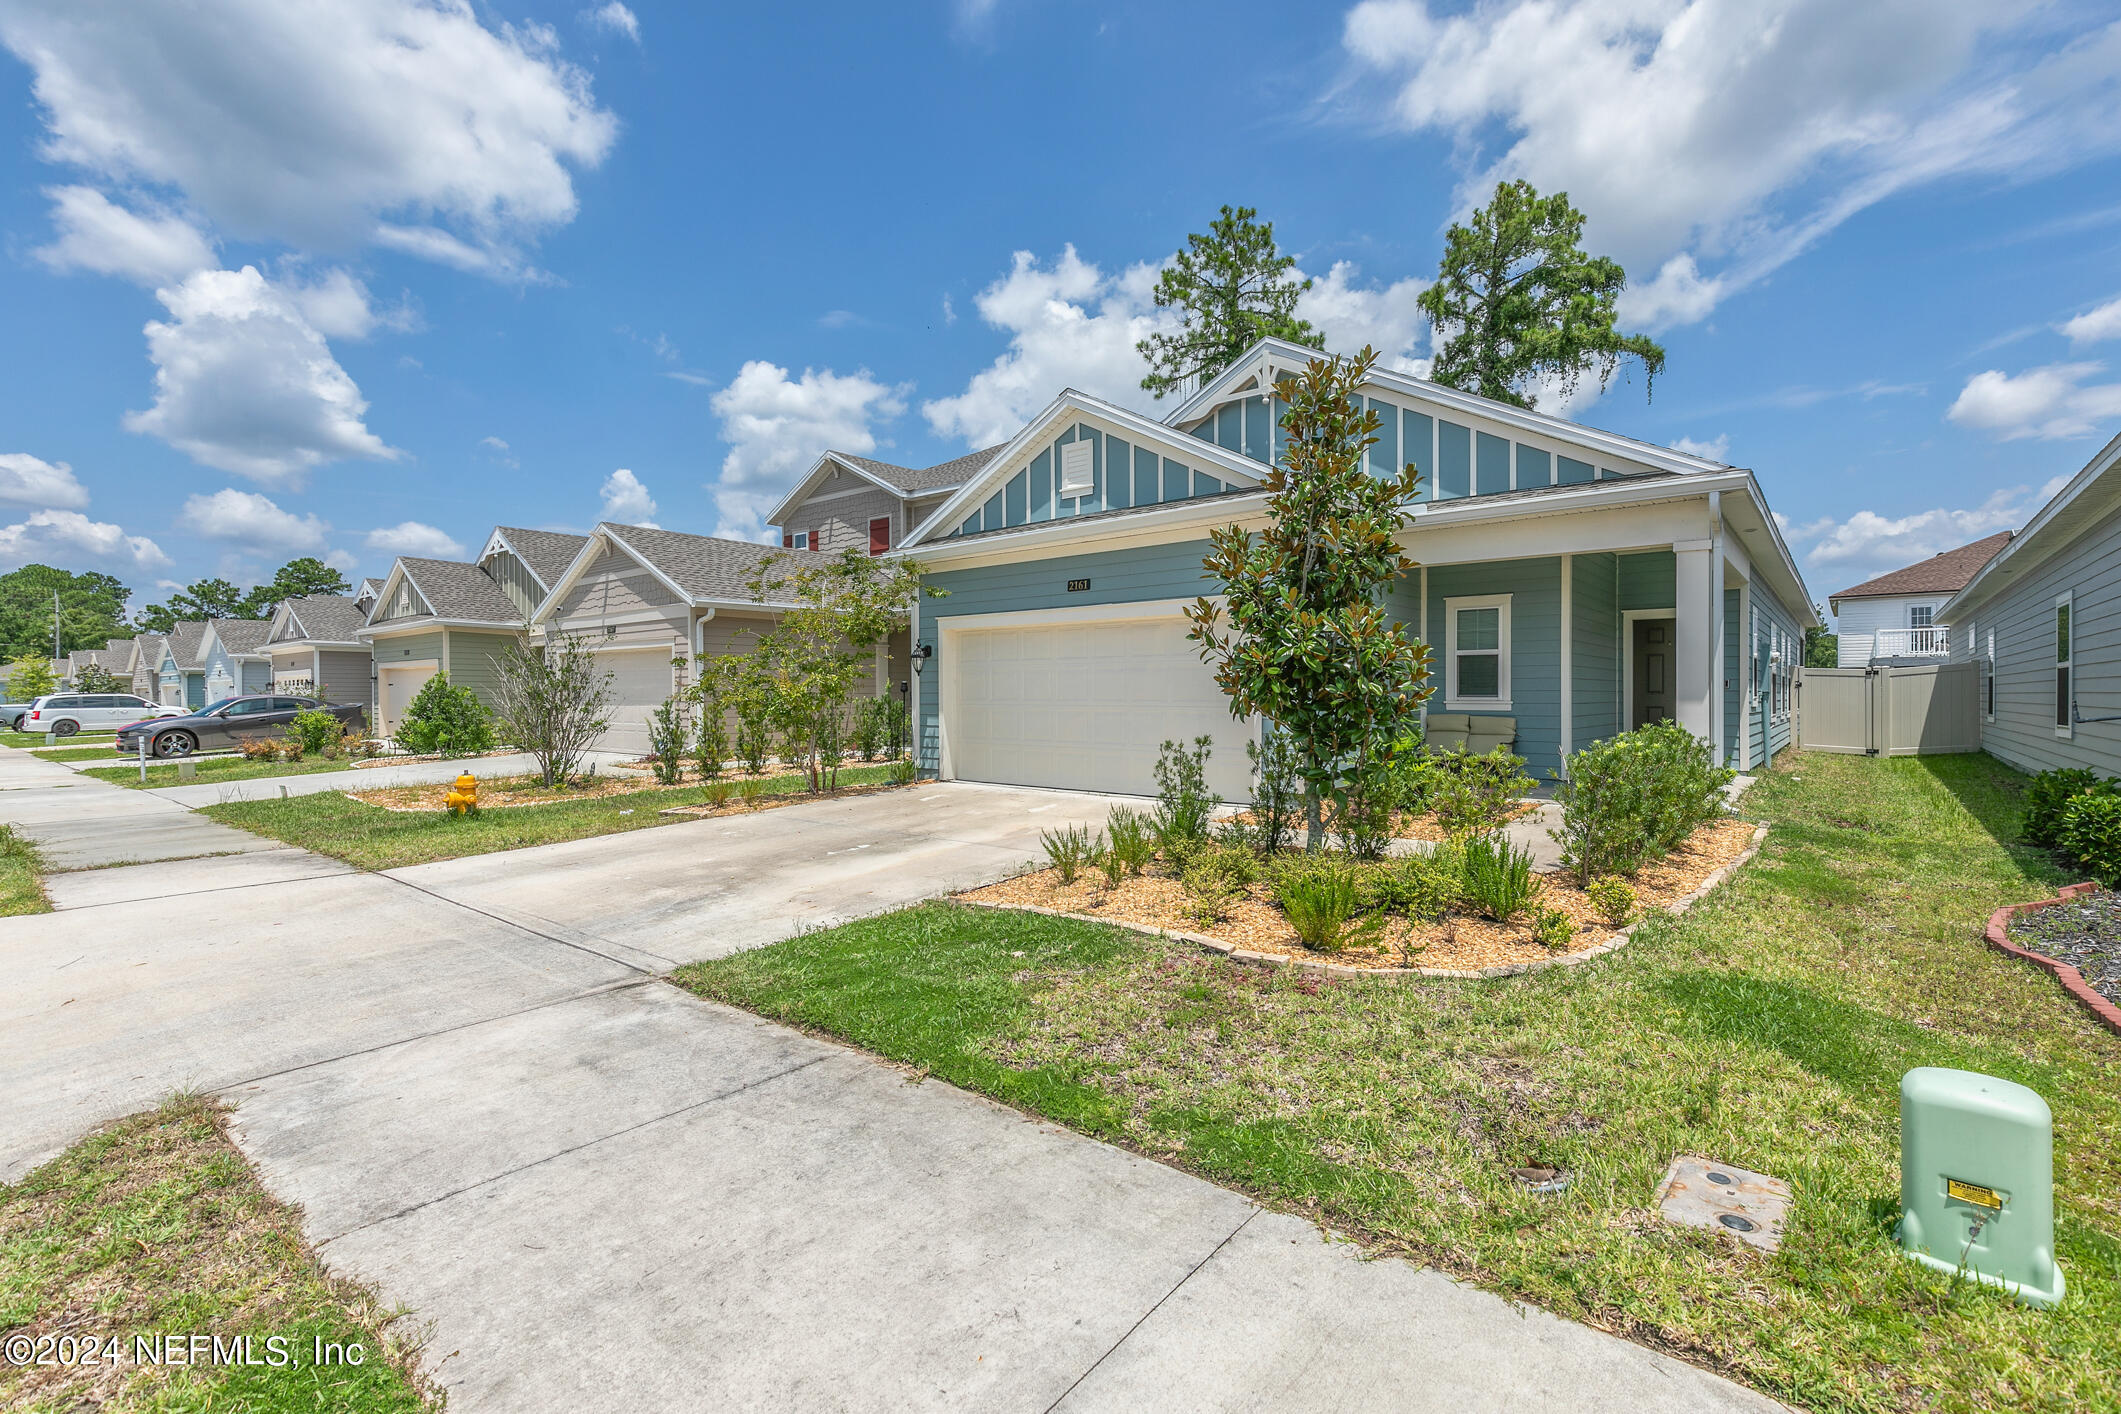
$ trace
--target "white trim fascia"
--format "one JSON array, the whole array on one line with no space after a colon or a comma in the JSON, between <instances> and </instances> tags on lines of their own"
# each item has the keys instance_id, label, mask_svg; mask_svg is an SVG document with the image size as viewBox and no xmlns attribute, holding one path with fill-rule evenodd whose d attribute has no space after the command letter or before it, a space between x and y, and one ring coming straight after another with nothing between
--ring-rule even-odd
<instances>
[{"instance_id":1,"label":"white trim fascia","mask_svg":"<svg viewBox=\"0 0 2121 1414\"><path fill-rule=\"evenodd\" d=\"M577 581L598 556L597 549L600 543L609 543L623 549L627 555L669 589L683 603L692 603L692 596L659 568L654 565L636 548L623 541L617 534L614 523L599 522L588 535L574 560L530 616L531 623L543 622L547 612Z\"/></svg>"},{"instance_id":2,"label":"white trim fascia","mask_svg":"<svg viewBox=\"0 0 2121 1414\"><path fill-rule=\"evenodd\" d=\"M931 541L916 558L927 571L955 567L992 557L1005 561L1015 557L1012 552L1064 543L1086 549L1117 547L1112 542L1123 544L1157 543L1189 537L1184 532L1231 523L1263 523L1264 491L1234 497L1188 498L1147 509L1106 518L1072 518L1034 523L964 539ZM909 557L910 546L887 551L887 557Z\"/></svg>"},{"instance_id":3,"label":"white trim fascia","mask_svg":"<svg viewBox=\"0 0 2121 1414\"><path fill-rule=\"evenodd\" d=\"M933 615L931 620L938 634L1086 623L1115 622L1182 617L1185 609L1198 600L1170 599L1056 607L1030 610L1002 611L960 615ZM1220 606L1224 596L1209 596L1209 603Z\"/></svg>"},{"instance_id":4,"label":"white trim fascia","mask_svg":"<svg viewBox=\"0 0 2121 1414\"><path fill-rule=\"evenodd\" d=\"M1561 557L1559 664L1560 668L1559 699L1559 729L1560 755L1565 763L1573 750L1573 666L1574 597L1573 592L1573 552L1564 552Z\"/></svg>"},{"instance_id":5,"label":"white trim fascia","mask_svg":"<svg viewBox=\"0 0 2121 1414\"><path fill-rule=\"evenodd\" d=\"M1992 576L2021 554L2045 557L2058 553L2076 539L2075 533L2068 534L2054 546L2037 550L2024 549L2040 533L2121 462L2121 435L2116 435L2052 498L1941 608L1939 616L1949 623L1963 611L1981 604L1988 592L1985 587ZM2080 533L2089 529L2096 516L2087 515L2074 522L2067 530Z\"/></svg>"},{"instance_id":6,"label":"white trim fascia","mask_svg":"<svg viewBox=\"0 0 2121 1414\"><path fill-rule=\"evenodd\" d=\"M503 528L496 526L481 551L475 564L482 562L498 548L505 549L512 555L542 591L547 587L530 559L506 537ZM379 591L378 600L382 597Z\"/></svg>"},{"instance_id":7,"label":"white trim fascia","mask_svg":"<svg viewBox=\"0 0 2121 1414\"><path fill-rule=\"evenodd\" d=\"M986 500L994 484L1003 484L1020 468L1013 464L1025 451L1035 449L1059 418L1072 410L1075 418L1111 424L1110 429L1124 440L1154 443L1170 449L1171 458L1204 469L1210 464L1230 471L1255 487L1270 470L1266 465L1070 387L1057 396L972 477L960 486L904 539L902 550L928 543L929 532L944 525L963 508Z\"/></svg>"},{"instance_id":8,"label":"white trim fascia","mask_svg":"<svg viewBox=\"0 0 2121 1414\"><path fill-rule=\"evenodd\" d=\"M764 523L776 526L782 525L784 516L805 500L812 485L827 466L836 467L891 493L903 501L909 494L902 488L894 485L842 459L842 455L828 449L820 455L790 493L765 518Z\"/></svg>"},{"instance_id":9,"label":"white trim fascia","mask_svg":"<svg viewBox=\"0 0 2121 1414\"><path fill-rule=\"evenodd\" d=\"M1513 712L1513 686L1512 593L1487 595L1449 596L1444 597L1445 679L1445 712ZM1456 615L1458 611L1498 608L1498 643L1496 651L1498 674L1498 696L1494 698L1465 698L1458 693Z\"/></svg>"},{"instance_id":10,"label":"white trim fascia","mask_svg":"<svg viewBox=\"0 0 2121 1414\"><path fill-rule=\"evenodd\" d=\"M525 626L520 622L500 622L450 618L428 615L406 620L392 620L365 628L358 633L359 639L372 645L372 641L418 632L427 632L436 629L495 630L506 632L521 632Z\"/></svg>"},{"instance_id":11,"label":"white trim fascia","mask_svg":"<svg viewBox=\"0 0 2121 1414\"><path fill-rule=\"evenodd\" d=\"M1417 398L1546 437L1569 440L1639 462L1687 475L1731 471L1729 466L1487 398L1392 370L1381 364L1373 368L1365 383L1408 397ZM1329 354L1268 336L1260 340L1165 419L1173 428L1198 419L1197 407L1215 404L1239 376L1257 372L1257 365L1269 358L1301 367Z\"/></svg>"},{"instance_id":12,"label":"white trim fascia","mask_svg":"<svg viewBox=\"0 0 2121 1414\"><path fill-rule=\"evenodd\" d=\"M364 627L374 622L374 610L389 600L393 586L401 580L410 584L421 605L428 610L426 617L433 617L432 602L405 566L404 558L395 559L367 613L364 617Z\"/></svg>"}]
</instances>

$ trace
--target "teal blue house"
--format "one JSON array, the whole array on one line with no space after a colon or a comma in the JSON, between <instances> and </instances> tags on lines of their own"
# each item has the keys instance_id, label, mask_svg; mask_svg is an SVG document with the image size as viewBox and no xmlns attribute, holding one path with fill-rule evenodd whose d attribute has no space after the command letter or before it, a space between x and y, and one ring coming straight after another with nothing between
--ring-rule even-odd
<instances>
[{"instance_id":1,"label":"teal blue house","mask_svg":"<svg viewBox=\"0 0 2121 1414\"><path fill-rule=\"evenodd\" d=\"M1424 479L1401 543L1419 567L1395 584L1387 601L1404 632L1432 647L1431 734L1509 740L1542 779L1573 749L1637 725L1670 718L1703 737L1736 769L1758 768L1791 741L1792 687L1813 605L1754 473L1380 369L1363 391L1382 422L1371 462L1380 472L1413 460ZM1312 358L1311 350L1268 339L1159 420L1072 390L1062 393L907 537L900 551L926 566L925 583L948 594L916 606L918 748L923 769L948 779L1148 794L1159 742L1211 735L1210 783L1229 800L1249 796L1245 743L1258 725L1235 720L1187 634L1181 606L1220 589L1200 569L1213 528L1264 525L1263 477L1282 440L1273 385Z\"/></svg>"},{"instance_id":2,"label":"teal blue house","mask_svg":"<svg viewBox=\"0 0 2121 1414\"><path fill-rule=\"evenodd\" d=\"M195 709L206 705L204 647L208 630L207 621L183 621L174 625L170 633L163 638L161 656L157 674L157 700L163 704Z\"/></svg>"}]
</instances>

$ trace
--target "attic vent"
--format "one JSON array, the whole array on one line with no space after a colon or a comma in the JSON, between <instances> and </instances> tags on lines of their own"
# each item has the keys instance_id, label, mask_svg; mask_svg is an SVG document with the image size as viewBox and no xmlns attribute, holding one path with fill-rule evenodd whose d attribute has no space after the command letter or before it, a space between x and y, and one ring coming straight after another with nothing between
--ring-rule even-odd
<instances>
[{"instance_id":1,"label":"attic vent","mask_svg":"<svg viewBox=\"0 0 2121 1414\"><path fill-rule=\"evenodd\" d=\"M1086 439L1061 446L1059 482L1057 494L1062 497L1086 495L1093 493L1095 488L1095 469L1094 444Z\"/></svg>"}]
</instances>

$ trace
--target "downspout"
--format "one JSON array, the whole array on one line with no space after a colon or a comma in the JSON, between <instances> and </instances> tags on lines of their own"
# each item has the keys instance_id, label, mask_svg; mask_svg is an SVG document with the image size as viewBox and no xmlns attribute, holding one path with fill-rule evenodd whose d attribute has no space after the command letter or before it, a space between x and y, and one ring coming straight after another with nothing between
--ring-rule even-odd
<instances>
[{"instance_id":1,"label":"downspout","mask_svg":"<svg viewBox=\"0 0 2121 1414\"><path fill-rule=\"evenodd\" d=\"M1712 733L1712 757L1718 765L1727 764L1725 721L1726 664L1724 598L1724 525L1721 513L1721 490L1711 490L1708 495L1711 536L1710 600L1711 624L1710 720Z\"/></svg>"}]
</instances>

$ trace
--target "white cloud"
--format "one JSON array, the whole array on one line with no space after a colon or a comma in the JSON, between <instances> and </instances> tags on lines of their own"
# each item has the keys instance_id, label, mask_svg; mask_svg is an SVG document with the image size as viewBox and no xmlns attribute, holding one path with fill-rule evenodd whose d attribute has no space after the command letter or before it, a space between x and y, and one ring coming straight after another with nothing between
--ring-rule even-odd
<instances>
[{"instance_id":1,"label":"white cloud","mask_svg":"<svg viewBox=\"0 0 2121 1414\"><path fill-rule=\"evenodd\" d=\"M208 238L186 218L150 207L147 215L117 204L90 186L72 185L45 190L53 202L53 220L58 238L35 252L38 259L55 270L86 270L120 277L148 286L177 281L194 271L219 265Z\"/></svg>"},{"instance_id":2,"label":"white cloud","mask_svg":"<svg viewBox=\"0 0 2121 1414\"><path fill-rule=\"evenodd\" d=\"M33 506L42 509L64 508L83 509L89 504L89 495L66 462L52 463L24 453L0 454L0 502Z\"/></svg>"},{"instance_id":3,"label":"white cloud","mask_svg":"<svg viewBox=\"0 0 2121 1414\"><path fill-rule=\"evenodd\" d=\"M264 279L253 266L237 271L201 271L178 286L157 292L173 318L146 325L150 355L156 366L154 407L125 415L127 428L162 438L202 463L269 483L298 484L310 467L341 458L393 459L401 455L370 432L362 421L368 405L293 298Z\"/></svg>"},{"instance_id":4,"label":"white cloud","mask_svg":"<svg viewBox=\"0 0 2121 1414\"><path fill-rule=\"evenodd\" d=\"M1672 448L1687 455L1721 463L1728 464L1729 438L1727 434L1721 434L1713 439L1704 441L1682 436L1668 445Z\"/></svg>"},{"instance_id":5,"label":"white cloud","mask_svg":"<svg viewBox=\"0 0 2121 1414\"><path fill-rule=\"evenodd\" d=\"M1546 192L1565 190L1589 218L1587 243L1655 276L1627 296L1626 318L1656 326L1701 319L1719 300L1765 276L1862 209L1915 184L1966 174L2026 177L2088 161L2121 143L2121 26L2089 30L2086 22L2009 0L1888 0L1852 5L1829 0L1493 0L1456 15L1434 14L1422 0L1365 0L1348 11L1342 41L1354 67L1343 101L1398 128L1448 133L1470 159L1459 200L1469 209L1501 178L1524 177Z\"/></svg>"},{"instance_id":6,"label":"white cloud","mask_svg":"<svg viewBox=\"0 0 2121 1414\"><path fill-rule=\"evenodd\" d=\"M213 5L106 6L10 4L0 7L0 41L30 68L45 127L44 157L79 168L107 185L172 189L215 230L307 248L343 249L372 239L433 258L501 274L521 273L517 248L541 230L570 220L577 207L570 169L598 164L616 138L617 121L595 103L586 74L557 56L553 33L543 26L483 26L469 0L346 0L292 7L277 0L220 0Z\"/></svg>"},{"instance_id":7,"label":"white cloud","mask_svg":"<svg viewBox=\"0 0 2121 1414\"><path fill-rule=\"evenodd\" d=\"M227 488L210 495L193 495L187 499L176 521L180 528L208 538L260 550L294 552L320 549L329 533L329 526L313 514L299 515L283 509L265 495Z\"/></svg>"},{"instance_id":8,"label":"white cloud","mask_svg":"<svg viewBox=\"0 0 2121 1414\"><path fill-rule=\"evenodd\" d=\"M975 304L983 321L1009 335L1009 348L988 367L973 376L961 394L923 402L921 411L935 432L979 447L1006 440L1064 387L1073 387L1139 411L1153 407L1156 400L1139 386L1147 367L1134 345L1151 333L1176 327L1175 316L1155 309L1151 297L1158 271L1154 264L1136 264L1111 277L1079 257L1071 243L1050 266L1041 266L1032 251L1016 251L1010 272L981 290Z\"/></svg>"},{"instance_id":9,"label":"white cloud","mask_svg":"<svg viewBox=\"0 0 2121 1414\"><path fill-rule=\"evenodd\" d=\"M1356 265L1343 261L1334 263L1299 300L1297 313L1321 331L1328 352L1355 353L1367 344L1379 351L1380 365L1426 378L1430 361L1414 354L1427 335L1428 319L1416 303L1431 281L1412 276L1382 288L1355 286Z\"/></svg>"},{"instance_id":10,"label":"white cloud","mask_svg":"<svg viewBox=\"0 0 2121 1414\"><path fill-rule=\"evenodd\" d=\"M2060 326L2060 331L2074 343L2089 343L2121 338L2121 298L2118 298L2071 319Z\"/></svg>"},{"instance_id":11,"label":"white cloud","mask_svg":"<svg viewBox=\"0 0 2121 1414\"><path fill-rule=\"evenodd\" d=\"M408 520L394 526L377 528L368 532L364 543L368 549L396 556L452 560L462 558L466 548L440 529L420 522Z\"/></svg>"},{"instance_id":12,"label":"white cloud","mask_svg":"<svg viewBox=\"0 0 2121 1414\"><path fill-rule=\"evenodd\" d=\"M600 520L626 524L653 525L658 508L647 488L631 470L622 468L610 474L600 486L601 508Z\"/></svg>"},{"instance_id":13,"label":"white cloud","mask_svg":"<svg viewBox=\"0 0 2121 1414\"><path fill-rule=\"evenodd\" d=\"M364 339L380 326L404 331L414 323L411 311L403 306L382 312L375 308L366 285L343 268L332 268L313 280L290 279L281 283L287 295L307 323L326 338Z\"/></svg>"},{"instance_id":14,"label":"white cloud","mask_svg":"<svg viewBox=\"0 0 2121 1414\"><path fill-rule=\"evenodd\" d=\"M2064 475L2037 489L2022 485L1997 490L1979 505L1971 508L1932 508L1894 517L1865 509L1843 519L1829 517L1795 528L1781 522L1794 546L1810 546L1802 552L1808 567L1835 572L1831 590L1852 586L1881 574L1959 547L2002 530L2017 528L2067 481Z\"/></svg>"},{"instance_id":15,"label":"white cloud","mask_svg":"<svg viewBox=\"0 0 2121 1414\"><path fill-rule=\"evenodd\" d=\"M878 445L872 424L902 415L908 388L885 385L864 369L848 375L806 368L798 379L769 361L746 362L730 385L714 394L710 404L720 420L721 437L730 446L717 481L711 484L719 519L717 534L752 539L762 532L764 514L781 498L795 478L828 448L863 456L875 452Z\"/></svg>"},{"instance_id":16,"label":"white cloud","mask_svg":"<svg viewBox=\"0 0 2121 1414\"><path fill-rule=\"evenodd\" d=\"M609 0L605 4L582 11L580 17L584 23L607 32L623 35L638 45L640 41L639 24L635 13L619 0Z\"/></svg>"},{"instance_id":17,"label":"white cloud","mask_svg":"<svg viewBox=\"0 0 2121 1414\"><path fill-rule=\"evenodd\" d=\"M2073 362L2037 367L2013 376L1993 369L1972 376L1946 414L1950 421L1991 432L2004 440L2077 438L2099 434L2121 418L2121 383L2090 383L2106 369L2098 362Z\"/></svg>"},{"instance_id":18,"label":"white cloud","mask_svg":"<svg viewBox=\"0 0 2121 1414\"><path fill-rule=\"evenodd\" d=\"M49 509L36 511L20 523L0 526L0 561L17 565L32 562L50 563L61 568L81 566L135 572L166 566L171 562L151 538L128 535L116 524L92 521L77 510Z\"/></svg>"}]
</instances>

